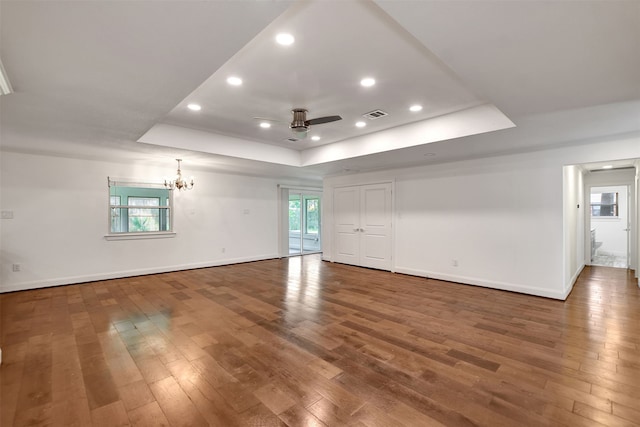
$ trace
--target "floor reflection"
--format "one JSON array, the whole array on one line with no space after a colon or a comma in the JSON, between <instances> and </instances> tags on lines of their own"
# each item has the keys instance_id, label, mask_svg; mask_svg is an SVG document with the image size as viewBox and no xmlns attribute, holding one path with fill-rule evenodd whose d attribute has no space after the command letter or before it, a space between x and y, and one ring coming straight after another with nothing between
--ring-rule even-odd
<instances>
[{"instance_id":1,"label":"floor reflection","mask_svg":"<svg viewBox=\"0 0 640 427\"><path fill-rule=\"evenodd\" d=\"M314 320L318 318L318 311L321 307L319 278L321 265L320 254L295 257L290 257L285 260L287 264L286 272L287 276L285 283L284 308L283 317L286 322L292 322L304 320Z\"/></svg>"}]
</instances>

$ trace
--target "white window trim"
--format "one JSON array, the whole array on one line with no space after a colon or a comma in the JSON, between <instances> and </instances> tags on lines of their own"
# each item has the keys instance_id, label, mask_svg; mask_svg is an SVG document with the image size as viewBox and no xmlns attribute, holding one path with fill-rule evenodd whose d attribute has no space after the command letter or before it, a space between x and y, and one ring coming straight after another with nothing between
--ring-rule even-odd
<instances>
[{"instance_id":1,"label":"white window trim","mask_svg":"<svg viewBox=\"0 0 640 427\"><path fill-rule=\"evenodd\" d=\"M176 232L170 231L165 232L152 232L130 233L126 233L108 234L103 237L108 241L127 240L134 240L151 239L172 238L176 236Z\"/></svg>"}]
</instances>

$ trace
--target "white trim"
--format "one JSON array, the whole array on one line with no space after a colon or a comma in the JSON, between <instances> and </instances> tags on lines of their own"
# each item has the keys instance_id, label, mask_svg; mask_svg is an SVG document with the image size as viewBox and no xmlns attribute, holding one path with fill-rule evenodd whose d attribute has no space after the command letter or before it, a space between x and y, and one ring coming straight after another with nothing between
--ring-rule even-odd
<instances>
[{"instance_id":1,"label":"white trim","mask_svg":"<svg viewBox=\"0 0 640 427\"><path fill-rule=\"evenodd\" d=\"M165 185L163 181L152 180L140 178L120 178L112 177L108 176L108 187L117 186L122 187L145 188L156 188L165 189L170 191L172 190Z\"/></svg>"},{"instance_id":2,"label":"white trim","mask_svg":"<svg viewBox=\"0 0 640 427\"><path fill-rule=\"evenodd\" d=\"M126 240L137 240L152 239L169 238L173 238L176 236L176 232L140 232L138 233L128 233L108 234L104 236L105 240L111 241Z\"/></svg>"},{"instance_id":3,"label":"white trim","mask_svg":"<svg viewBox=\"0 0 640 427\"><path fill-rule=\"evenodd\" d=\"M115 272L109 272L80 276L76 276L33 281L13 284L5 287L0 287L0 293L10 292L74 284L138 276L171 272L211 267L272 259L278 258L278 254L265 254L257 256L225 259L190 264L186 264L131 270Z\"/></svg>"},{"instance_id":4,"label":"white trim","mask_svg":"<svg viewBox=\"0 0 640 427\"><path fill-rule=\"evenodd\" d=\"M300 186L284 184L277 184L277 187L281 189L291 189L304 191L317 192L322 193L324 188L320 187L312 187Z\"/></svg>"},{"instance_id":5,"label":"white trim","mask_svg":"<svg viewBox=\"0 0 640 427\"><path fill-rule=\"evenodd\" d=\"M478 286L500 290L510 291L519 293L551 298L561 300L565 300L569 294L571 288L562 292L531 287L524 285L486 280L478 278L453 275L401 267L396 267L396 272L416 276L452 282L462 284Z\"/></svg>"},{"instance_id":6,"label":"white trim","mask_svg":"<svg viewBox=\"0 0 640 427\"><path fill-rule=\"evenodd\" d=\"M7 95L13 93L13 90L8 78L6 71L3 65L1 59L0 62L0 95Z\"/></svg>"},{"instance_id":7,"label":"white trim","mask_svg":"<svg viewBox=\"0 0 640 427\"><path fill-rule=\"evenodd\" d=\"M566 297L567 296L568 296L571 291L572 291L573 287L579 276L582 272L587 264L583 263L582 264L577 270L570 280L569 284L565 290Z\"/></svg>"}]
</instances>

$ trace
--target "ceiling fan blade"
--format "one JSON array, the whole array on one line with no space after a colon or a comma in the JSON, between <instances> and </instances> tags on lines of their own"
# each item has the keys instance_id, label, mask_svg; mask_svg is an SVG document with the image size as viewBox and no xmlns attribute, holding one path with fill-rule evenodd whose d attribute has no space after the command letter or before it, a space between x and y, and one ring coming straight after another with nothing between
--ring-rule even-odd
<instances>
[{"instance_id":1,"label":"ceiling fan blade","mask_svg":"<svg viewBox=\"0 0 640 427\"><path fill-rule=\"evenodd\" d=\"M271 118L261 117L253 117L254 120L257 120L271 122L284 122L281 120Z\"/></svg>"},{"instance_id":2,"label":"ceiling fan blade","mask_svg":"<svg viewBox=\"0 0 640 427\"><path fill-rule=\"evenodd\" d=\"M305 121L306 126L322 124L337 121L342 119L340 116L336 115L334 116L328 116L311 119Z\"/></svg>"}]
</instances>

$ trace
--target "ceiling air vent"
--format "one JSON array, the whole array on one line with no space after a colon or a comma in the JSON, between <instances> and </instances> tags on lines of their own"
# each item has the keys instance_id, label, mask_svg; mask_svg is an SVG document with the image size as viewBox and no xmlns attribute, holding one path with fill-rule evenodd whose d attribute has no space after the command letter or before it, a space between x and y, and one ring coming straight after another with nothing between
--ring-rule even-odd
<instances>
[{"instance_id":1,"label":"ceiling air vent","mask_svg":"<svg viewBox=\"0 0 640 427\"><path fill-rule=\"evenodd\" d=\"M300 141L300 139L293 137L289 137L291 138L286 138L285 140L292 143Z\"/></svg>"},{"instance_id":2,"label":"ceiling air vent","mask_svg":"<svg viewBox=\"0 0 640 427\"><path fill-rule=\"evenodd\" d=\"M373 120L378 118L383 117L388 115L389 114L379 109L367 113L363 115L363 117Z\"/></svg>"}]
</instances>

